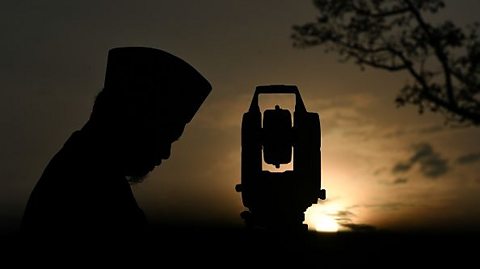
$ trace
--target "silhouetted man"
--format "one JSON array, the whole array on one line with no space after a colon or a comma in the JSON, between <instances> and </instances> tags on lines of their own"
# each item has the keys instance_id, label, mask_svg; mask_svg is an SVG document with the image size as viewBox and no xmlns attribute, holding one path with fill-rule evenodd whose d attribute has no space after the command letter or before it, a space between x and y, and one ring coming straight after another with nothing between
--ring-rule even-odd
<instances>
[{"instance_id":1,"label":"silhouetted man","mask_svg":"<svg viewBox=\"0 0 480 269\"><path fill-rule=\"evenodd\" d=\"M22 224L22 231L27 235L40 236L51 236L115 235L138 230L144 228L146 219L142 211L138 206L131 190L129 182L139 181L164 159L169 158L171 144L180 137L186 124L189 123L211 90L211 86L207 80L189 64L177 57L158 49L139 47L113 48L109 50L104 88L97 96L90 118L81 130L74 132L58 153L51 160L32 192L26 208Z\"/></svg>"}]
</instances>

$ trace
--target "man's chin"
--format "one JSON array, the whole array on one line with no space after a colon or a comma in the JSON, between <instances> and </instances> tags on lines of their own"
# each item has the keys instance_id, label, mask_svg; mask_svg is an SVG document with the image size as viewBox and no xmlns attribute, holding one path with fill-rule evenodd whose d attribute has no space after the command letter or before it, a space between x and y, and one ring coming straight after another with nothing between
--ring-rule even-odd
<instances>
[{"instance_id":1,"label":"man's chin","mask_svg":"<svg viewBox=\"0 0 480 269\"><path fill-rule=\"evenodd\" d=\"M126 177L127 180L131 185L141 183L147 178L149 174L148 173L144 175L127 176Z\"/></svg>"},{"instance_id":2,"label":"man's chin","mask_svg":"<svg viewBox=\"0 0 480 269\"><path fill-rule=\"evenodd\" d=\"M127 181L131 184L135 184L143 182L148 176L150 172L154 169L154 166L147 168L140 170L142 171L137 171L134 173L128 173L131 174L126 176Z\"/></svg>"}]
</instances>

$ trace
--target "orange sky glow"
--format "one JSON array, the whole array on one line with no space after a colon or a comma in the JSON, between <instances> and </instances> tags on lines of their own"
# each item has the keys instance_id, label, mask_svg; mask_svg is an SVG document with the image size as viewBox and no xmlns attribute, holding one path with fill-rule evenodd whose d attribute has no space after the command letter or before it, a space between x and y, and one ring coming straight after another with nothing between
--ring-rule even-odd
<instances>
[{"instance_id":1,"label":"orange sky glow","mask_svg":"<svg viewBox=\"0 0 480 269\"><path fill-rule=\"evenodd\" d=\"M256 86L275 84L297 85L307 110L319 113L322 127L322 187L327 190L327 199L309 208L305 214L305 221L312 230L332 232L366 229L477 229L480 225L480 139L480 128L452 128L444 125L442 116L428 113L420 117L414 107L396 108L394 101L397 92L409 78L406 74L385 72L369 69L362 71L352 63L339 63L335 54L324 54L320 47L303 50L292 48L291 26L313 20L316 14L311 1L182 1L146 1L141 4L120 4L113 6L106 1L94 6L79 1L71 4L26 4L21 1L10 3L0 11L4 35L10 39L0 45L2 90L0 94L2 131L1 138L2 187L0 191L0 218L4 218L3 233L15 230L30 192L49 160L60 148L72 132L82 127L90 114L94 98L103 85L106 55L109 48L128 45L150 46L164 49L188 61L210 80L213 90L179 141L173 144L171 158L155 169L143 183L132 186L137 201L150 219L205 223L215 222L244 225L239 215L245 209L235 187L240 181L240 136L242 115L247 111ZM446 1L451 7L443 16L467 22L478 17L479 1ZM292 100L288 98L265 100L265 107L281 102L291 107ZM413 161L418 154L423 154L421 161Z\"/></svg>"}]
</instances>

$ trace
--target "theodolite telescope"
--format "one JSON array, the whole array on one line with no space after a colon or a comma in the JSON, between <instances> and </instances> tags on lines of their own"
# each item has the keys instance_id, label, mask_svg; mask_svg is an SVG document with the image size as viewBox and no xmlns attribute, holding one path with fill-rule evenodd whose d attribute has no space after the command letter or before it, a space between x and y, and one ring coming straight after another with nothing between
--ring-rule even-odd
<instances>
[{"instance_id":1,"label":"theodolite telescope","mask_svg":"<svg viewBox=\"0 0 480 269\"><path fill-rule=\"evenodd\" d=\"M241 157L241 184L236 185L236 190L242 194L243 205L249 209L241 214L248 227L262 227L268 229L305 229L304 220L304 213L312 204L316 204L319 198L323 200L326 198L326 191L321 188L321 139L319 114L311 112L307 112L297 87L288 85L268 85L264 86L257 86L248 112L243 115L241 139L242 148ZM258 104L258 98L260 94L295 94L295 110L293 114L293 124L290 111L277 105L272 109L264 110L262 122L262 113ZM293 161L293 170L278 172L265 171L262 167L262 161L278 168Z\"/></svg>"}]
</instances>

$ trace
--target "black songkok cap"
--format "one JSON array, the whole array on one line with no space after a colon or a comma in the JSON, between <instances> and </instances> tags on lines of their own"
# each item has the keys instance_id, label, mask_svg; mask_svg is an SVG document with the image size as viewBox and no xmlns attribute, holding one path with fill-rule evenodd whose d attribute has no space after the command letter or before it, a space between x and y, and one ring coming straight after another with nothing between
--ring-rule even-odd
<instances>
[{"instance_id":1,"label":"black songkok cap","mask_svg":"<svg viewBox=\"0 0 480 269\"><path fill-rule=\"evenodd\" d=\"M212 88L208 80L201 75L196 69L186 62L178 57L159 49L144 47L120 47L109 50L104 87L107 90L130 92L134 95L147 93L151 97L155 98L156 105L161 106L161 111L180 118L186 123L190 122L210 92Z\"/></svg>"}]
</instances>

